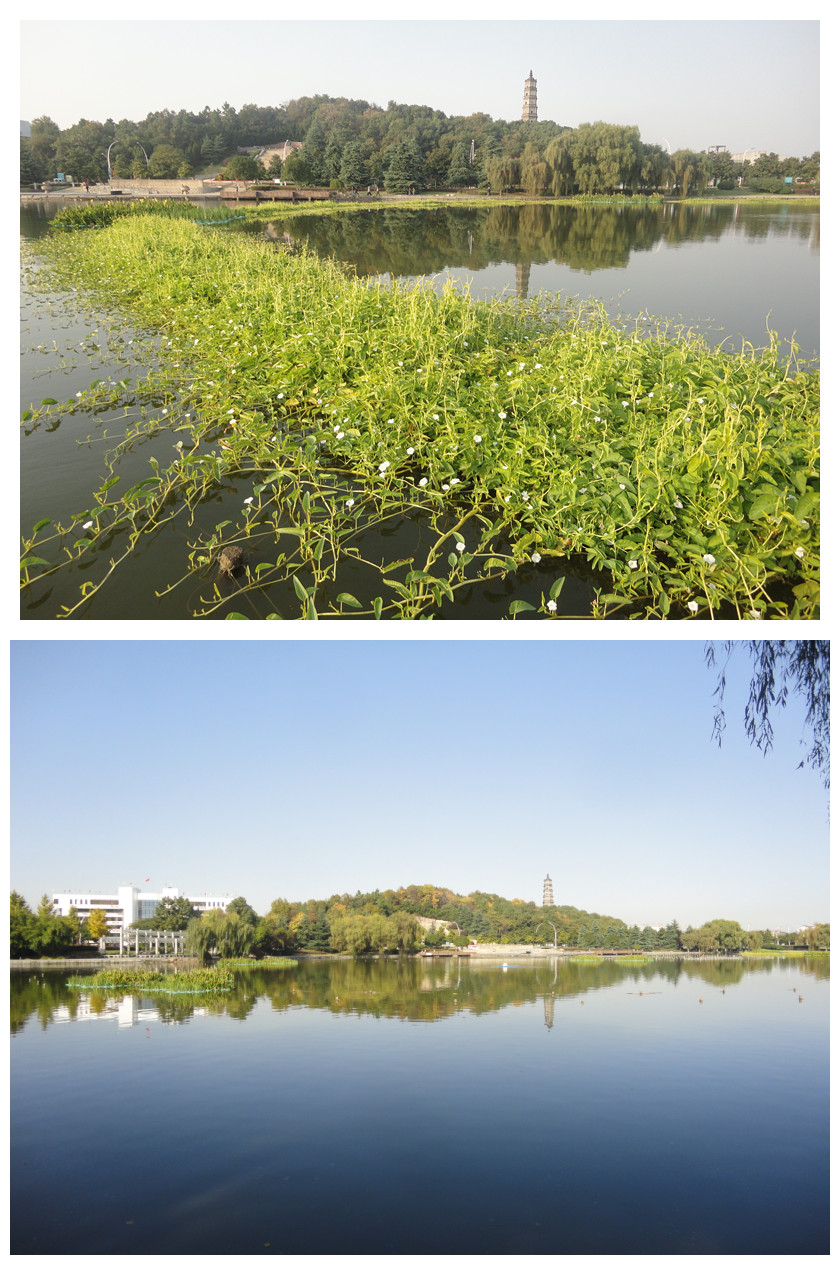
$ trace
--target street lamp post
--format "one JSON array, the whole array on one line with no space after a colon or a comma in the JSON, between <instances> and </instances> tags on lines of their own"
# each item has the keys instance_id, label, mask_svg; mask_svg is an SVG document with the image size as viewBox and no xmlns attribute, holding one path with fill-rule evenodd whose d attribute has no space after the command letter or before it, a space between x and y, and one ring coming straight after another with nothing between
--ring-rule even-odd
<instances>
[{"instance_id":1,"label":"street lamp post","mask_svg":"<svg viewBox=\"0 0 840 1265\"><path fill-rule=\"evenodd\" d=\"M538 925L536 929L537 931L543 924L543 922L547 922L553 928L554 934L554 948L557 949L557 929L554 923L547 919L543 919Z\"/></svg>"}]
</instances>

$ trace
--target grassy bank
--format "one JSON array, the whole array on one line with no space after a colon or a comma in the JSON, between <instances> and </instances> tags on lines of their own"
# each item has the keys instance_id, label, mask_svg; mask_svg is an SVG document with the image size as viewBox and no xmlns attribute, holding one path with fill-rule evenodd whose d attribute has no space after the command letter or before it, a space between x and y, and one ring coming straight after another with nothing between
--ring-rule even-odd
<instances>
[{"instance_id":1,"label":"grassy bank","mask_svg":"<svg viewBox=\"0 0 840 1265\"><path fill-rule=\"evenodd\" d=\"M695 335L641 318L630 331L615 328L597 303L549 310L543 304L474 303L456 293L357 281L342 267L170 215L130 213L95 231L54 233L43 247L55 277L162 337L162 359L143 384L101 383L79 401L35 403L25 416L31 426L71 410L154 402L157 415L130 421L88 503L66 524L40 520L23 544L22 582L36 586L56 569L84 557L91 564L69 616L78 612L144 541L177 518L188 525L196 507L233 482L244 489L240 513L193 537L184 551L183 580L218 567L222 547L242 549L241 564L225 569L201 613L221 613L249 594L274 618L293 601L296 617L426 618L466 588L538 563L547 580L538 609L550 618L562 609L562 587L570 564L586 563L597 583L591 615L663 618L809 618L818 614L818 374L779 360L779 347L731 354L711 349ZM164 425L172 430L173 459L165 466L152 458L148 476L128 489L120 485L119 454ZM418 522L418 544L411 556L384 559L380 534L405 521ZM534 605L515 601L499 612L516 616ZM354 593L346 576L362 573L365 581Z\"/></svg>"}]
</instances>

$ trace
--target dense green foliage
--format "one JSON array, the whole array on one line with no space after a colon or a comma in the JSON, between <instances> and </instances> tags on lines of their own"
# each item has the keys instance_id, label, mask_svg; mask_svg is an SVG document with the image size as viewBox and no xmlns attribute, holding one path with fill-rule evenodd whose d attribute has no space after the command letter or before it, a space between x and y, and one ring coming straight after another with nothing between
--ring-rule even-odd
<instances>
[{"instance_id":1,"label":"dense green foliage","mask_svg":"<svg viewBox=\"0 0 840 1265\"><path fill-rule=\"evenodd\" d=\"M31 137L21 140L21 183L52 178L59 171L77 180L104 181L107 177L106 154L110 147L113 175L117 178L156 176L171 178L223 170L228 178L253 178L261 170L250 151L291 140L302 145L270 173L307 185L359 187L372 181L397 192L423 188L470 185L498 191L519 186L535 196L548 191L556 195L665 190L684 196L711 181L731 185L744 173L752 189L793 191L784 181L785 175L808 181L811 188L819 179L819 153L803 159L780 159L774 154L763 155L752 167L735 164L729 154L704 154L683 149L670 153L659 145L642 142L638 127L597 121L573 128L548 120L533 122L493 120L484 113L450 117L430 107L389 102L385 110L366 101L316 95L265 108L246 103L239 112L226 102L221 109L152 111L142 122L81 120L63 131L46 115L31 121Z\"/></svg>"},{"instance_id":2,"label":"dense green foliage","mask_svg":"<svg viewBox=\"0 0 840 1265\"><path fill-rule=\"evenodd\" d=\"M71 945L78 943L87 932L87 927L73 909L68 916L61 916L55 912L49 897L45 893L41 898L37 910L33 912L26 901L19 893L12 891L10 895L10 957L14 958L62 956Z\"/></svg>"},{"instance_id":3,"label":"dense green foliage","mask_svg":"<svg viewBox=\"0 0 840 1265\"><path fill-rule=\"evenodd\" d=\"M229 991L233 986L233 975L227 967L219 965L211 968L163 973L140 969L109 969L86 975L73 976L67 982L69 987L99 989L112 989L124 992L212 993Z\"/></svg>"},{"instance_id":4,"label":"dense green foliage","mask_svg":"<svg viewBox=\"0 0 840 1265\"><path fill-rule=\"evenodd\" d=\"M206 961L214 950L222 959L239 958L247 955L255 939L257 918L245 901L246 911L230 908L225 912L219 909L209 910L199 917L193 918L186 926L185 949L188 955L198 957Z\"/></svg>"},{"instance_id":5,"label":"dense green foliage","mask_svg":"<svg viewBox=\"0 0 840 1265\"><path fill-rule=\"evenodd\" d=\"M570 562L589 568L597 596L593 616L803 618L818 613L819 377L791 360L780 364L778 346L735 354L712 349L696 334L660 327L647 316L618 329L599 305L476 304L455 291L361 283L335 264L286 254L267 241L214 234L194 224L150 214L125 216L100 232L53 234L44 246L58 275L166 337L163 362L142 387L127 382L98 384L81 402L48 400L23 415L31 423L67 410L150 400L166 407L126 430L125 447L167 425L181 436L168 468L151 459L151 475L126 490L112 474L67 525L42 521L24 543L22 573L25 586L84 556L90 563L73 615L143 539L235 482L245 489L240 516L193 540L184 575L207 573L224 544L246 548L249 562L241 582L215 592L199 613L222 614L236 597L235 618L256 596L271 618L291 599L301 619L353 615L425 618L463 589L541 562L558 564L543 593L541 612L553 616ZM408 518L424 525L415 555L390 562L360 552L370 527ZM361 555L379 592L367 603L345 588L343 563ZM103 552L116 537L124 549L117 559ZM513 601L509 614L536 610L532 604ZM42 551L66 551L55 564Z\"/></svg>"}]
</instances>

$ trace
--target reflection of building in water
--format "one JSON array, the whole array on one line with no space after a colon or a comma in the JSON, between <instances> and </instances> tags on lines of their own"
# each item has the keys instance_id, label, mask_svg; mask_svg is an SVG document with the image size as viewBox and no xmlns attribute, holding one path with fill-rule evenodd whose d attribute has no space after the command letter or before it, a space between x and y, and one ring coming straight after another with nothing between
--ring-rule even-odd
<instances>
[{"instance_id":1,"label":"reflection of building in water","mask_svg":"<svg viewBox=\"0 0 840 1265\"><path fill-rule=\"evenodd\" d=\"M545 1025L550 1031L553 1026L554 1022L555 997L554 994L545 994L543 998L544 1006Z\"/></svg>"},{"instance_id":2,"label":"reflection of building in water","mask_svg":"<svg viewBox=\"0 0 840 1265\"><path fill-rule=\"evenodd\" d=\"M537 121L537 90L536 81L531 70L528 77L525 82L524 91L524 97L522 115L522 121Z\"/></svg>"},{"instance_id":3,"label":"reflection of building in water","mask_svg":"<svg viewBox=\"0 0 840 1265\"><path fill-rule=\"evenodd\" d=\"M515 265L516 273L516 296L518 300L526 300L528 296L529 281L531 265L529 261L528 263L518 263Z\"/></svg>"},{"instance_id":4,"label":"reflection of building in water","mask_svg":"<svg viewBox=\"0 0 840 1265\"><path fill-rule=\"evenodd\" d=\"M553 884L549 875L547 874L544 880L543 889L543 906L554 906Z\"/></svg>"},{"instance_id":5,"label":"reflection of building in water","mask_svg":"<svg viewBox=\"0 0 840 1265\"><path fill-rule=\"evenodd\" d=\"M52 1022L59 1023L88 1022L99 1020L116 1020L119 1028L123 1029L143 1024L161 1021L161 1016L156 1006L147 998L132 996L125 996L121 998L105 997L99 996L95 1001L89 996L80 996L75 1006L75 1013L65 1004L56 1007L52 1013ZM204 1008L194 1007L191 1012L190 1018L202 1016L206 1013Z\"/></svg>"}]
</instances>

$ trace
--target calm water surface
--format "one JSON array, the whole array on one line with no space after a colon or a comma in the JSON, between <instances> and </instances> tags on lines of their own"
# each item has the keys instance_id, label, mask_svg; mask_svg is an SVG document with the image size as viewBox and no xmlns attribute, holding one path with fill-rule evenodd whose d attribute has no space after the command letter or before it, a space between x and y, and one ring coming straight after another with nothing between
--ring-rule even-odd
<instances>
[{"instance_id":1,"label":"calm water surface","mask_svg":"<svg viewBox=\"0 0 840 1265\"><path fill-rule=\"evenodd\" d=\"M455 958L435 961L311 961L290 969L242 969L234 992L222 998L125 998L66 987L66 975L50 972L12 974L12 1253L123 1254L603 1254L812 1254L828 1252L828 961L626 964L537 964L512 968Z\"/></svg>"}]
</instances>

